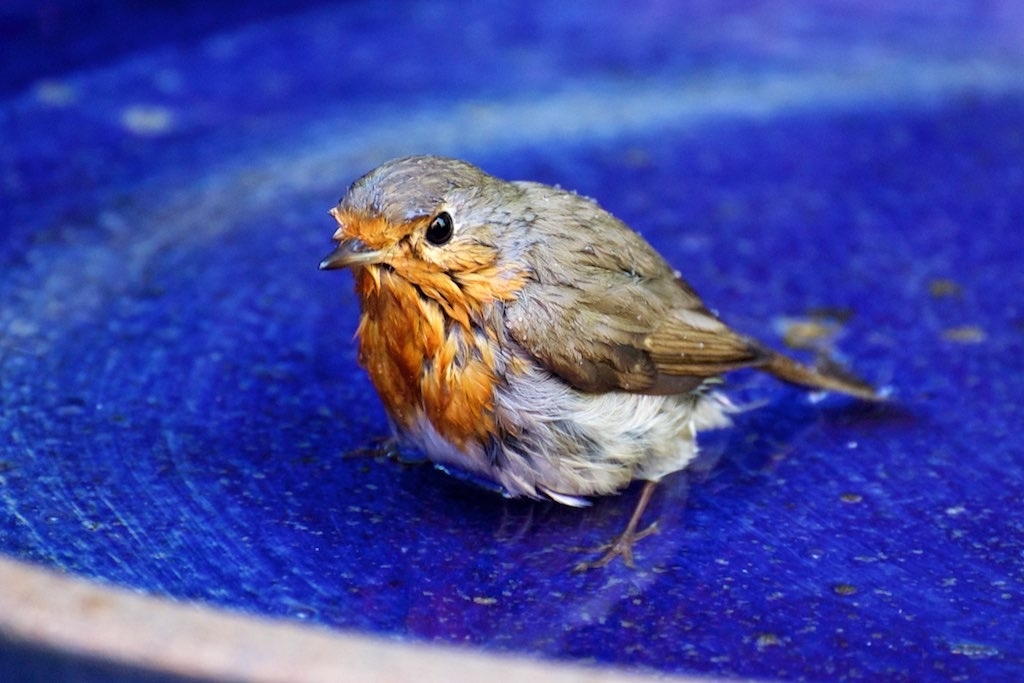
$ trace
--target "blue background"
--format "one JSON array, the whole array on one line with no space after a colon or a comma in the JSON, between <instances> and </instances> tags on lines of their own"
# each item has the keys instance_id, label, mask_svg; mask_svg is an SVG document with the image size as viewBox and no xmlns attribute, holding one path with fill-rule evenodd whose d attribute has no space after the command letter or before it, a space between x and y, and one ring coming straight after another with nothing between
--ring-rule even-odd
<instances>
[{"instance_id":1,"label":"blue background","mask_svg":"<svg viewBox=\"0 0 1024 683\"><path fill-rule=\"evenodd\" d=\"M790 679L1012 679L1024 676L1024 448L1024 306L1024 13L1016 2L631 2L585 4L396 2L223 4L108 2L5 3L0 12L0 231L0 552L15 558L163 595L384 635L673 672ZM574 575L578 546L596 546L621 528L639 491L596 501L588 510L501 499L430 469L367 455L388 427L351 344L358 311L349 276L316 272L334 227L326 213L354 178L390 157L411 152L463 156L499 176L554 182L593 197L644 234L733 326L781 349L786 320L825 311L843 320L834 346L841 361L891 394L887 406L809 395L750 373L730 376L729 391L737 402L764 405L737 417L735 429L707 435L698 467L664 481L648 511L662 531L637 545L637 564Z\"/></svg>"}]
</instances>

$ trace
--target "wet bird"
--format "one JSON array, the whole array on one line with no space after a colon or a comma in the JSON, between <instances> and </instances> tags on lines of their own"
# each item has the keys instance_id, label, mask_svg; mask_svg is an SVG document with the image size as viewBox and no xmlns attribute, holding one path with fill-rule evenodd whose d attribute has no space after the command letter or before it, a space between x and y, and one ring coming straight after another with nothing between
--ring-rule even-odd
<instances>
[{"instance_id":1,"label":"wet bird","mask_svg":"<svg viewBox=\"0 0 1024 683\"><path fill-rule=\"evenodd\" d=\"M509 496L552 500L568 505L585 505L587 497L617 493L636 479L646 482L626 528L596 561L580 563L579 568L599 567L618 557L633 565L633 543L654 528L639 530L642 514L659 479L686 467L696 456L698 431L729 425L732 406L717 388L721 374L739 368L758 368L788 383L875 400L873 388L847 374L804 366L729 328L710 312L692 288L641 236L587 197L535 182L506 182L462 161L430 155L391 160L355 181L331 213L337 222L336 249L321 262L321 269L351 268L361 308L358 330L359 359L374 384L400 442L423 452L431 461L495 483Z\"/></svg>"}]
</instances>

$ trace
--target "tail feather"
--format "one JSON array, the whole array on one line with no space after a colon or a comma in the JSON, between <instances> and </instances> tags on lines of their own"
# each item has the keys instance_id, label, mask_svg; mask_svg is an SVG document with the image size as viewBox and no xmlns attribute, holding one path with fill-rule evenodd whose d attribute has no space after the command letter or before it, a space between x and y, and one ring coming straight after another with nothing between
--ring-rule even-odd
<instances>
[{"instance_id":1,"label":"tail feather","mask_svg":"<svg viewBox=\"0 0 1024 683\"><path fill-rule=\"evenodd\" d=\"M884 400L870 384L854 376L833 362L825 361L815 368L804 365L784 355L768 349L764 349L765 357L759 368L788 383L810 388L835 391L869 401L879 401Z\"/></svg>"}]
</instances>

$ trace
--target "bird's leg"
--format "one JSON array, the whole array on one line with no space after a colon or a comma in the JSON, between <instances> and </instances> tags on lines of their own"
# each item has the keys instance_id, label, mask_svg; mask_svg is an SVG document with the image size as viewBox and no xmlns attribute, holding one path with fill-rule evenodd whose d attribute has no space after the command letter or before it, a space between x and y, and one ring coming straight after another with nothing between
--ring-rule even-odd
<instances>
[{"instance_id":1,"label":"bird's leg","mask_svg":"<svg viewBox=\"0 0 1024 683\"><path fill-rule=\"evenodd\" d=\"M344 454L344 459L371 458L382 458L395 461L403 465L418 465L426 462L426 457L414 449L405 446L394 436L374 437L369 444L351 449Z\"/></svg>"},{"instance_id":2,"label":"bird's leg","mask_svg":"<svg viewBox=\"0 0 1024 683\"><path fill-rule=\"evenodd\" d=\"M657 521L641 531L637 531L642 515L646 508L657 485L657 481L645 481L643 488L635 508L624 530L614 540L598 549L604 551L603 555L596 560L581 562L575 566L575 571L579 572L605 566L617 557L621 557L627 566L634 567L633 552L634 543L657 531Z\"/></svg>"}]
</instances>

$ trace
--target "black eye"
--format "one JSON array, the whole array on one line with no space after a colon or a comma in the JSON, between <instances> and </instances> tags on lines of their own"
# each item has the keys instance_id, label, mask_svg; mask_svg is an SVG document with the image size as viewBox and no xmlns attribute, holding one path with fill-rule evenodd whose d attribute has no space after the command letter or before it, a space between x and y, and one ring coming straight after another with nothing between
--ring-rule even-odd
<instances>
[{"instance_id":1,"label":"black eye","mask_svg":"<svg viewBox=\"0 0 1024 683\"><path fill-rule=\"evenodd\" d=\"M426 230L426 238L432 245L439 246L445 244L453 237L454 227L451 216L446 212L442 212L433 218Z\"/></svg>"}]
</instances>

